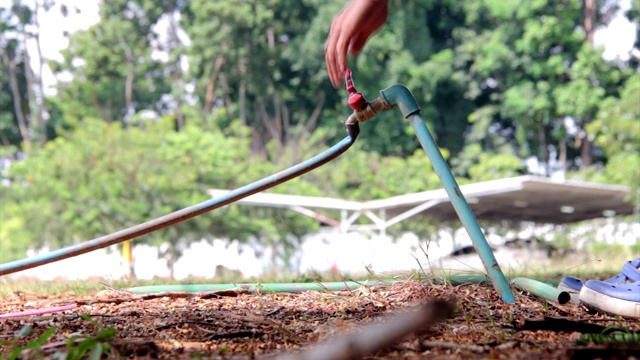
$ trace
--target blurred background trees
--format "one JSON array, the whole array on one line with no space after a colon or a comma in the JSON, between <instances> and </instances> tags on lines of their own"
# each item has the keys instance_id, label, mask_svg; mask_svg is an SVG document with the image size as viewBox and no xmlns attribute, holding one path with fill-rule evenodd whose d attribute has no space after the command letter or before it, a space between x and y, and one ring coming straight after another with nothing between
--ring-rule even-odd
<instances>
[{"instance_id":1,"label":"blurred background trees","mask_svg":"<svg viewBox=\"0 0 640 360\"><path fill-rule=\"evenodd\" d=\"M46 244L57 247L119 230L206 199L206 188L235 188L282 169L315 154L345 136L341 122L349 115L344 89L334 90L325 76L323 48L331 20L345 0L258 1L162 0L116 0L100 2L99 21L86 29L66 35L69 41L59 60L46 59L41 52L39 15L55 11L62 21L83 15L60 0L11 0L0 11L0 154L4 161L1 170L0 262L23 257L25 249ZM640 20L639 1L633 0L631 8L622 12L616 1L592 0L512 0L463 2L454 0L391 1L388 24L350 64L359 90L372 99L383 88L400 81L412 90L422 108L423 115L461 183L481 181L535 172L632 186L637 193L640 169L640 85L637 37L634 55L606 61L593 41L595 32L621 13L637 25ZM387 112L364 124L356 147L340 159L312 173L276 188L276 192L361 199L373 199L441 187L410 129L395 112ZM302 236L318 227L318 223L278 209L250 209L231 206L146 237L150 243L170 243L177 254L183 241L210 236L242 240L260 238L294 247ZM48 67L58 80L46 90L42 72Z\"/></svg>"}]
</instances>

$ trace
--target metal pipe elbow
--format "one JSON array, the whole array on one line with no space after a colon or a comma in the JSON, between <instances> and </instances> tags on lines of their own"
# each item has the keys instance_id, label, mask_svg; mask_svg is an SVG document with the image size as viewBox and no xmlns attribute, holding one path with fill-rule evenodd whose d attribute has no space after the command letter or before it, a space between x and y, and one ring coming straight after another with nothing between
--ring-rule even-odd
<instances>
[{"instance_id":1,"label":"metal pipe elbow","mask_svg":"<svg viewBox=\"0 0 640 360\"><path fill-rule=\"evenodd\" d=\"M405 119L414 114L420 112L420 108L410 90L404 85L400 84L396 84L380 91L380 97L384 102L386 107L390 108L397 105L399 109L405 118Z\"/></svg>"}]
</instances>

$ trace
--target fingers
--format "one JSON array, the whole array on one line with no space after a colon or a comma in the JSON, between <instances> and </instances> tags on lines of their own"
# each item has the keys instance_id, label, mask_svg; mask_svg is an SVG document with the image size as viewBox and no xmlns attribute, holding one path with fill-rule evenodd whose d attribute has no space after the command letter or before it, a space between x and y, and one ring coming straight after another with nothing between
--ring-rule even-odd
<instances>
[{"instance_id":1,"label":"fingers","mask_svg":"<svg viewBox=\"0 0 640 360\"><path fill-rule=\"evenodd\" d=\"M347 53L351 52L356 54L360 52L372 34L376 32L385 22L387 18L388 9L386 0L375 1L369 0L352 0L347 5L333 20L330 31L325 50L325 59L329 78L334 87L338 88L341 85L344 72L347 67Z\"/></svg>"},{"instance_id":2,"label":"fingers","mask_svg":"<svg viewBox=\"0 0 640 360\"><path fill-rule=\"evenodd\" d=\"M325 59L328 75L332 85L336 88L340 87L342 82L342 75L346 66L346 56L348 45L345 34L343 30L343 11L333 21L328 39L325 50Z\"/></svg>"}]
</instances>

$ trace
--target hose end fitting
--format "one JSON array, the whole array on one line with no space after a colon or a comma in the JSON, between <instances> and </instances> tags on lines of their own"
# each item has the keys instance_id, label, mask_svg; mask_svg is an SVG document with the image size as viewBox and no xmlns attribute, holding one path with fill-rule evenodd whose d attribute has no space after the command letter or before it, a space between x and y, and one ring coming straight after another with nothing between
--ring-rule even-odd
<instances>
[{"instance_id":1,"label":"hose end fitting","mask_svg":"<svg viewBox=\"0 0 640 360\"><path fill-rule=\"evenodd\" d=\"M349 136L354 140L358 137L360 131L359 126L357 122L349 124L350 123L345 123L345 127L348 135Z\"/></svg>"}]
</instances>

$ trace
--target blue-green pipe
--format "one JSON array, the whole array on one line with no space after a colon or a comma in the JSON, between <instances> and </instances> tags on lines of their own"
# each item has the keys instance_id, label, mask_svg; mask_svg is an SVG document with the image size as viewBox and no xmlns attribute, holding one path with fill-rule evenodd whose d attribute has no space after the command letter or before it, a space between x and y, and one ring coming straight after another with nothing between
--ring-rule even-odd
<instances>
[{"instance_id":1,"label":"blue-green pipe","mask_svg":"<svg viewBox=\"0 0 640 360\"><path fill-rule=\"evenodd\" d=\"M346 125L348 136L337 144L320 154L280 172L257 181L232 191L222 196L202 202L146 222L111 234L106 235L42 255L11 262L0 265L0 276L40 266L49 263L76 256L123 242L186 220L215 209L229 204L248 196L278 185L312 170L336 158L346 151L355 141L359 132L358 124Z\"/></svg>"},{"instance_id":2,"label":"blue-green pipe","mask_svg":"<svg viewBox=\"0 0 640 360\"><path fill-rule=\"evenodd\" d=\"M549 301L561 304L565 304L571 300L571 296L568 292L562 291L554 287L539 281L532 279L520 277L517 277L510 280L512 285L518 288L529 292L530 293L543 298Z\"/></svg>"},{"instance_id":3,"label":"blue-green pipe","mask_svg":"<svg viewBox=\"0 0 640 360\"><path fill-rule=\"evenodd\" d=\"M503 300L508 303L515 303L515 298L507 281L469 206L459 188L435 141L429 132L420 115L420 109L413 95L404 85L397 84L380 91L381 98L390 107L397 105L405 118L408 119L415 132L418 139L431 162L447 193L454 208L471 239L474 246L480 257L493 285L500 294Z\"/></svg>"}]
</instances>

